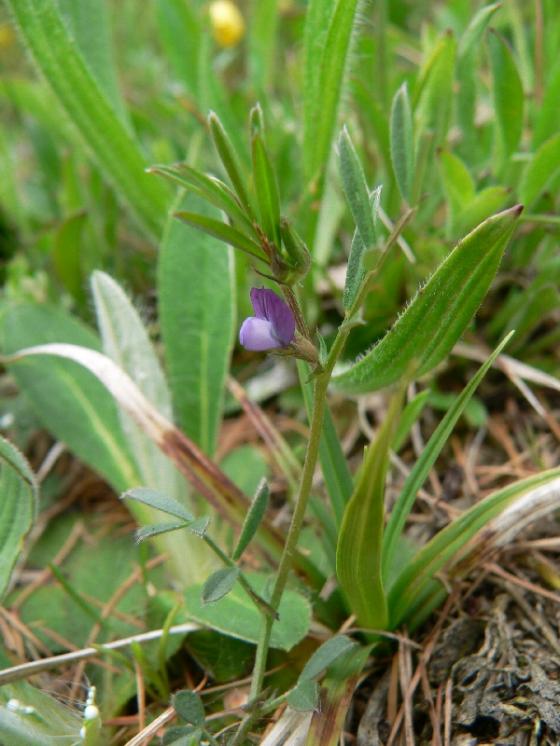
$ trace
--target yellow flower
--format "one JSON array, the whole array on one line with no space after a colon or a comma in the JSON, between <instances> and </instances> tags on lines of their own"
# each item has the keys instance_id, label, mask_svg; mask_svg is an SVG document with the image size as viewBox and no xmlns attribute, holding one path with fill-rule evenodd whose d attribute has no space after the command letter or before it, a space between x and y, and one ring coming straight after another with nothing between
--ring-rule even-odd
<instances>
[{"instance_id":1,"label":"yellow flower","mask_svg":"<svg viewBox=\"0 0 560 746\"><path fill-rule=\"evenodd\" d=\"M237 6L230 0L217 0L209 5L209 14L213 35L218 45L225 47L235 46L243 36L245 29L245 24L242 16Z\"/></svg>"}]
</instances>

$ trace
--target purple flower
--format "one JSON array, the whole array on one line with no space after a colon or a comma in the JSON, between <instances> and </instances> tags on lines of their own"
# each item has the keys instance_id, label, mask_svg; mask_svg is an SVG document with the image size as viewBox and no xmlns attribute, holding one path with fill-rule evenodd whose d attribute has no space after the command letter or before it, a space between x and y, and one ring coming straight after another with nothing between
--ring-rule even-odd
<instances>
[{"instance_id":1,"label":"purple flower","mask_svg":"<svg viewBox=\"0 0 560 746\"><path fill-rule=\"evenodd\" d=\"M250 294L255 315L244 320L240 330L239 337L240 342L246 349L254 351L262 351L286 347L292 342L295 332L295 317L288 305L270 289L263 288L259 289L253 288Z\"/></svg>"}]
</instances>

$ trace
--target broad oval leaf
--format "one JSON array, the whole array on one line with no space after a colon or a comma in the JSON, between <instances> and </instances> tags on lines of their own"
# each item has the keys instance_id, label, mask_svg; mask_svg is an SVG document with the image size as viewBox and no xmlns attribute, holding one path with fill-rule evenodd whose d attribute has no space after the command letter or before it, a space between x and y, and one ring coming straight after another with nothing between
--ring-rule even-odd
<instances>
[{"instance_id":1,"label":"broad oval leaf","mask_svg":"<svg viewBox=\"0 0 560 746\"><path fill-rule=\"evenodd\" d=\"M38 495L38 487L35 476L26 460L16 447L6 440L0 437L0 599L4 595L9 583L11 572L22 548L23 540L31 527L37 511Z\"/></svg>"},{"instance_id":2,"label":"broad oval leaf","mask_svg":"<svg viewBox=\"0 0 560 746\"><path fill-rule=\"evenodd\" d=\"M260 637L262 621L262 613L258 610L253 601L238 583L228 595L211 605L203 605L201 598L202 585L193 586L185 591L186 611L188 617L224 634L256 644ZM311 609L308 601L295 591L289 589L284 592L279 609L279 619L273 624L270 647L289 650L304 638L308 631L311 619ZM260 596L265 598L270 576L247 572L246 577L254 591Z\"/></svg>"},{"instance_id":3,"label":"broad oval leaf","mask_svg":"<svg viewBox=\"0 0 560 746\"><path fill-rule=\"evenodd\" d=\"M205 717L204 707L199 695L195 692L190 690L183 690L175 693L172 699L172 705L175 710L181 719L188 723L198 726L203 725Z\"/></svg>"},{"instance_id":4,"label":"broad oval leaf","mask_svg":"<svg viewBox=\"0 0 560 746\"><path fill-rule=\"evenodd\" d=\"M400 318L380 342L360 360L333 378L333 386L347 394L357 394L380 389L408 376L420 377L428 372L444 359L462 333L480 305L494 277L507 244L513 232L522 207L516 206L489 218L463 239L447 257L417 294Z\"/></svg>"}]
</instances>

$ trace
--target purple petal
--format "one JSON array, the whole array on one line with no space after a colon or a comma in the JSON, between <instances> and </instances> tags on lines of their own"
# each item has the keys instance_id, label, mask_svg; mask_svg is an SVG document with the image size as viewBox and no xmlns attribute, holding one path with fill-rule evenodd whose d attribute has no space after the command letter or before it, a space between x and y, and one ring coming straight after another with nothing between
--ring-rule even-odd
<instances>
[{"instance_id":1,"label":"purple petal","mask_svg":"<svg viewBox=\"0 0 560 746\"><path fill-rule=\"evenodd\" d=\"M251 291L251 299L256 317L260 319L265 319L272 323L276 339L280 341L282 346L288 345L293 339L296 325L294 316L290 308L284 300L283 300L270 289L262 288L253 288Z\"/></svg>"},{"instance_id":2,"label":"purple petal","mask_svg":"<svg viewBox=\"0 0 560 746\"><path fill-rule=\"evenodd\" d=\"M264 319L253 317L248 317L243 323L240 330L239 337L240 343L247 349L253 351L263 351L278 348L283 346L281 341L275 336L273 325L268 321Z\"/></svg>"}]
</instances>

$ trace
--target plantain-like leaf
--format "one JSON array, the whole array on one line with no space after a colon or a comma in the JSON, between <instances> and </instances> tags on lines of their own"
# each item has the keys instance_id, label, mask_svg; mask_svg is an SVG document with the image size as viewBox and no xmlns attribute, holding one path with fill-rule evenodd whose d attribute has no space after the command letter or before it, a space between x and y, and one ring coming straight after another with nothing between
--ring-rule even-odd
<instances>
[{"instance_id":1,"label":"plantain-like leaf","mask_svg":"<svg viewBox=\"0 0 560 746\"><path fill-rule=\"evenodd\" d=\"M442 361L459 338L480 305L494 277L507 244L513 232L522 207L516 206L487 219L461 241L436 270L392 328L378 344L360 360L333 378L333 386L347 394L357 394L380 389L408 376L421 377Z\"/></svg>"},{"instance_id":2,"label":"plantain-like leaf","mask_svg":"<svg viewBox=\"0 0 560 746\"><path fill-rule=\"evenodd\" d=\"M512 337L512 331L496 348L465 387L450 408L430 438L426 446L408 476L391 513L385 532L383 554L384 577L387 578L390 572L403 530L408 516L412 508L418 491L427 477L429 472L450 435L454 426L483 378L497 357Z\"/></svg>"},{"instance_id":3,"label":"plantain-like leaf","mask_svg":"<svg viewBox=\"0 0 560 746\"><path fill-rule=\"evenodd\" d=\"M395 95L392 103L390 125L390 146L391 160L397 183L401 195L405 201L410 202L414 177L414 141L412 113L407 84L403 83Z\"/></svg>"},{"instance_id":4,"label":"plantain-like leaf","mask_svg":"<svg viewBox=\"0 0 560 746\"><path fill-rule=\"evenodd\" d=\"M402 390L393 396L390 408L375 440L367 449L357 480L355 489L345 510L339 535L336 553L336 574L341 588L360 625L373 629L385 629L389 619L382 573L382 555L384 520L385 479L389 462L389 450L398 418L402 397Z\"/></svg>"},{"instance_id":5,"label":"plantain-like leaf","mask_svg":"<svg viewBox=\"0 0 560 746\"><path fill-rule=\"evenodd\" d=\"M304 145L303 154L305 171L308 179L316 178L327 161L336 125L337 116L341 100L345 73L350 55L351 44L357 22L359 4L358 0L317 0L309 5L305 31L305 77L303 139Z\"/></svg>"},{"instance_id":6,"label":"plantain-like leaf","mask_svg":"<svg viewBox=\"0 0 560 746\"><path fill-rule=\"evenodd\" d=\"M244 234L226 223L214 219L206 216L186 211L179 211L175 213L175 217L192 226L212 236L213 236L255 258L266 261L265 257L259 245L253 241Z\"/></svg>"},{"instance_id":7,"label":"plantain-like leaf","mask_svg":"<svg viewBox=\"0 0 560 746\"><path fill-rule=\"evenodd\" d=\"M54 95L78 133L93 159L124 201L128 203L138 221L153 238L159 237L167 207L168 194L163 184L154 183L144 172L144 159L137 142L116 114L111 102L99 86L62 16L57 0L7 0L7 4L26 45Z\"/></svg>"},{"instance_id":8,"label":"plantain-like leaf","mask_svg":"<svg viewBox=\"0 0 560 746\"><path fill-rule=\"evenodd\" d=\"M243 524L238 541L232 556L233 561L239 560L248 545L254 536L259 526L265 515L268 504L270 491L266 480L263 478L258 486L254 497Z\"/></svg>"}]
</instances>

